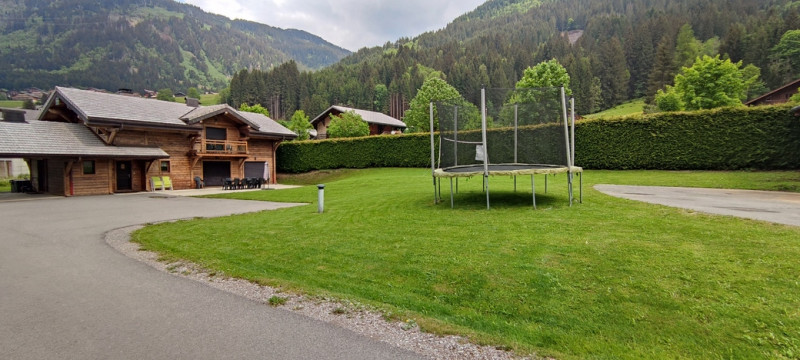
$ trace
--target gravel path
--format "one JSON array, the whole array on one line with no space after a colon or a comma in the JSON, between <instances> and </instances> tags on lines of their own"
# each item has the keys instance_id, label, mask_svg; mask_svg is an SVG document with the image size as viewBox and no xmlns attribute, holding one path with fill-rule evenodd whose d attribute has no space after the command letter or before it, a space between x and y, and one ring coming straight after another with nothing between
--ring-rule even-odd
<instances>
[{"instance_id":1,"label":"gravel path","mask_svg":"<svg viewBox=\"0 0 800 360\"><path fill-rule=\"evenodd\" d=\"M348 329L354 332L433 359L533 359L529 357L524 357L490 346L480 346L470 343L466 338L458 336L439 336L422 332L412 320L394 322L386 321L380 312L370 310L358 304L345 303L331 299L310 297L282 292L278 289L260 285L244 280L213 275L196 265L184 262L168 263L159 261L156 253L139 250L139 245L129 241L130 233L143 226L131 226L114 230L106 233L106 242L111 246L125 255L159 270L200 282L212 287L264 304L269 304L269 299L275 297L285 298L286 302L278 307L285 310Z\"/></svg>"}]
</instances>

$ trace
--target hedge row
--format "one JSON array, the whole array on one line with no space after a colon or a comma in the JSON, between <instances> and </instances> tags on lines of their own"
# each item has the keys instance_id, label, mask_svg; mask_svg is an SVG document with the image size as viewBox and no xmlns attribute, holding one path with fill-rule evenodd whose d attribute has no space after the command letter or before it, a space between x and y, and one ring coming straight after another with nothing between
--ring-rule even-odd
<instances>
[{"instance_id":1,"label":"hedge row","mask_svg":"<svg viewBox=\"0 0 800 360\"><path fill-rule=\"evenodd\" d=\"M726 108L706 111L667 113L609 119L585 120L576 124L576 165L589 169L655 169L678 170L700 169L709 170L758 169L800 169L800 119L789 114L789 105L748 108ZM374 136L362 138L282 143L278 150L278 172L297 173L320 169L386 167L430 167L430 135L426 133L394 136ZM553 130L546 127L533 127L522 130L528 132L540 132ZM509 130L493 130L498 133ZM532 137L540 134L525 134Z\"/></svg>"}]
</instances>

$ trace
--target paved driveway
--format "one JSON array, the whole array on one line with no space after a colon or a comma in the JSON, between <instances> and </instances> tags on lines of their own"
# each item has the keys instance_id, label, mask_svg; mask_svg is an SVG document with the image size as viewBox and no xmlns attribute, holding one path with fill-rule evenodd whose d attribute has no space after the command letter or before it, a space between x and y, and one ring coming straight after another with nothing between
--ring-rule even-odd
<instances>
[{"instance_id":1,"label":"paved driveway","mask_svg":"<svg viewBox=\"0 0 800 360\"><path fill-rule=\"evenodd\" d=\"M612 185L596 185L594 188L601 192L618 197L675 207L686 208L706 213L735 216L789 225L800 226L800 193L768 191L693 188L640 186Z\"/></svg>"},{"instance_id":2,"label":"paved driveway","mask_svg":"<svg viewBox=\"0 0 800 360\"><path fill-rule=\"evenodd\" d=\"M0 202L0 359L395 359L418 358L416 354L397 349L334 326L261 304L185 279L166 274L124 256L105 243L103 234L110 230L131 225L178 218L218 216L271 209L286 205L249 201L156 196L149 194L135 194L68 198L45 198L32 201Z\"/></svg>"}]
</instances>

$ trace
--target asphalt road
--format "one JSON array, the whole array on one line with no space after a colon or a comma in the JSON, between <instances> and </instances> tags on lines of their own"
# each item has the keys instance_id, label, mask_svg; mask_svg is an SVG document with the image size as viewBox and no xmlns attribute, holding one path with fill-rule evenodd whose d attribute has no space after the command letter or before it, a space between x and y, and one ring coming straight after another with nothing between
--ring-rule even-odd
<instances>
[{"instance_id":1,"label":"asphalt road","mask_svg":"<svg viewBox=\"0 0 800 360\"><path fill-rule=\"evenodd\" d=\"M418 355L378 342L344 329L239 297L190 280L164 273L122 255L105 243L104 233L124 226L181 218L218 216L271 209L285 205L264 202L155 196L147 194L49 198L32 201L0 202L0 359L419 359Z\"/></svg>"},{"instance_id":2,"label":"asphalt road","mask_svg":"<svg viewBox=\"0 0 800 360\"><path fill-rule=\"evenodd\" d=\"M594 185L595 189L606 194L623 198L668 206L691 209L696 211L713 214L733 216L796 226L800 226L800 193L744 190L693 188L641 186L610 185Z\"/></svg>"}]
</instances>

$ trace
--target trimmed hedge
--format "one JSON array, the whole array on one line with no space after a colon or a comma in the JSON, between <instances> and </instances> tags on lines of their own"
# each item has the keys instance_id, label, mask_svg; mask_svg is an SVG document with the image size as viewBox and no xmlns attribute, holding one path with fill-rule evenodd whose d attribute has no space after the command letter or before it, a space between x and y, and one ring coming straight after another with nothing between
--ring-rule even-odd
<instances>
[{"instance_id":1,"label":"trimmed hedge","mask_svg":"<svg viewBox=\"0 0 800 360\"><path fill-rule=\"evenodd\" d=\"M800 169L800 119L789 114L790 105L747 108L740 107L690 112L665 113L606 119L584 120L576 124L576 165L589 169L733 170L738 169ZM289 142L283 143L278 149L278 172L298 173L322 169L384 167L430 167L430 134L424 133L389 136L373 136L360 138ZM551 131L549 127L529 127L522 131L527 132ZM490 139L494 132L504 132L508 129L490 130Z\"/></svg>"},{"instance_id":2,"label":"trimmed hedge","mask_svg":"<svg viewBox=\"0 0 800 360\"><path fill-rule=\"evenodd\" d=\"M430 134L426 133L414 134L372 136L356 138L331 139L315 141L296 141L283 143L279 146L277 156L278 172L291 173L299 173L323 169L351 168L390 167L430 167Z\"/></svg>"},{"instance_id":3,"label":"trimmed hedge","mask_svg":"<svg viewBox=\"0 0 800 360\"><path fill-rule=\"evenodd\" d=\"M690 112L663 113L642 116L581 122L576 128L576 163L587 168L598 169L728 170L743 169L800 169L800 119L789 114L789 106L770 106L749 108L739 107Z\"/></svg>"}]
</instances>

